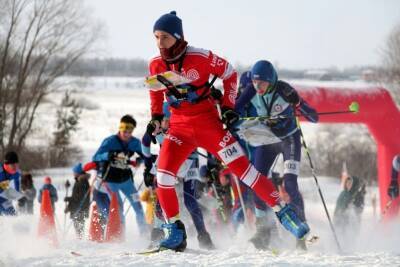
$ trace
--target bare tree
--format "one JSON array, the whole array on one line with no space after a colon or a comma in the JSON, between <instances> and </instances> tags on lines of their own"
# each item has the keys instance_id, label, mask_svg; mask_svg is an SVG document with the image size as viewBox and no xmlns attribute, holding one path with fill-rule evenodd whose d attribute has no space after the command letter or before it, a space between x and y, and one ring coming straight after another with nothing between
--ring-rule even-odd
<instances>
[{"instance_id":1,"label":"bare tree","mask_svg":"<svg viewBox=\"0 0 400 267\"><path fill-rule=\"evenodd\" d=\"M387 40L386 45L382 52L383 52L383 68L379 76L380 80L386 83L393 96L398 104L400 104L400 24L397 24L392 31Z\"/></svg>"},{"instance_id":2,"label":"bare tree","mask_svg":"<svg viewBox=\"0 0 400 267\"><path fill-rule=\"evenodd\" d=\"M13 149L20 151L24 146L24 142L30 133L37 109L47 95L56 88L55 80L66 72L72 64L89 51L92 46L99 37L100 27L91 20L86 9L82 7L82 1L76 0L0 0L0 145L0 150Z\"/></svg>"}]
</instances>

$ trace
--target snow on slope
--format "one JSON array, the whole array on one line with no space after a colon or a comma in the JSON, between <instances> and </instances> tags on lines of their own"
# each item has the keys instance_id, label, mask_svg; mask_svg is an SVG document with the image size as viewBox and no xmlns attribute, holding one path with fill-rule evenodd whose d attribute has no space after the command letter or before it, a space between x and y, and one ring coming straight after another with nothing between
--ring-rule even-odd
<instances>
[{"instance_id":1,"label":"snow on slope","mask_svg":"<svg viewBox=\"0 0 400 267\"><path fill-rule=\"evenodd\" d=\"M321 237L321 241L309 247L309 252L293 251L294 246L292 238L286 238L278 256L270 252L257 251L248 241L255 229L240 228L236 236L228 229L210 229L217 247L216 251L195 251L184 253L165 252L149 256L140 256L133 253L144 249L148 243L147 236L141 236L138 232L132 210L127 215L126 241L119 244L99 244L84 240L76 241L68 218L66 226L70 229L63 238L64 221L64 202L57 202L56 214L60 245L58 248L49 247L46 242L37 238L38 206L36 205L35 215L12 218L0 217L0 266L178 266L400 266L400 234L399 219L392 224L381 224L378 217L374 215L370 200L372 194L377 193L377 188L368 188L368 192L362 225L358 237L340 243L344 249L344 254L338 254L313 178L303 177L300 181L300 186L305 198L306 214L313 233ZM102 80L94 82L85 89L77 92L74 96L85 99L98 109L84 109L79 131L74 137L74 143L79 144L84 150L84 162L89 160L103 138L117 131L119 118L126 113L133 114L138 121L138 127L133 134L138 137L142 135L149 116L149 100L146 90L127 88L131 81L119 80L111 82ZM41 116L36 128L35 138L30 139L32 143L46 141L55 119L47 114L54 114L56 104L60 101L63 92L56 92L40 110ZM332 217L336 199L340 191L339 180L319 177L322 190L326 199L329 211ZM50 174L59 190L60 199L66 194L62 185L70 175L70 169L41 170L35 177L36 188L40 187L41 181L45 174ZM188 248L198 249L197 240L189 219L184 218L189 234ZM311 136L319 127L304 124L307 136ZM71 255L70 251L76 251L84 255L80 257ZM140 184L142 178L139 171L135 183ZM287 236L285 231L281 229L282 236ZM38 127L44 124L48 127ZM120 86L114 86L117 82Z\"/></svg>"}]
</instances>

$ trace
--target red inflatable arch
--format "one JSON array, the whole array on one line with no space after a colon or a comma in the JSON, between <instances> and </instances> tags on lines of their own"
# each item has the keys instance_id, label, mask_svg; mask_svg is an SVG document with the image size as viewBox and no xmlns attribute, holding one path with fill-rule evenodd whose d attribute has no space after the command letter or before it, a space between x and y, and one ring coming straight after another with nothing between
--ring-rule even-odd
<instances>
[{"instance_id":1,"label":"red inflatable arch","mask_svg":"<svg viewBox=\"0 0 400 267\"><path fill-rule=\"evenodd\" d=\"M400 113L389 93L385 88L365 88L359 89L347 88L307 87L295 86L301 96L312 106L316 108L318 112L323 112L347 110L351 102L355 101L359 103L360 109L359 113L355 114L324 115L320 117L320 122L327 123L362 123L367 126L377 145L377 162L381 212L382 212L390 199L387 195L387 190L391 177L391 172L392 160L395 155L400 152ZM397 198L386 213L385 216L390 217L397 213L399 208L399 198Z\"/></svg>"}]
</instances>

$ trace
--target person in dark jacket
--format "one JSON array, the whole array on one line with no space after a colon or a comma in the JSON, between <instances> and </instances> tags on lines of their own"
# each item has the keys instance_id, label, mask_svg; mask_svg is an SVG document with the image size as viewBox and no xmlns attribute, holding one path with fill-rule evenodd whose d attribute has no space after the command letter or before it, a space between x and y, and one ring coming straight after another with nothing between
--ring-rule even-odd
<instances>
[{"instance_id":1,"label":"person in dark jacket","mask_svg":"<svg viewBox=\"0 0 400 267\"><path fill-rule=\"evenodd\" d=\"M41 189L39 190L38 201L40 204L42 201L42 194L44 190L49 190L51 203L53 211L54 214L55 210L55 202L59 201L58 200L58 198L57 189L52 185L52 181L50 177L48 176L44 178L44 183Z\"/></svg>"},{"instance_id":2,"label":"person in dark jacket","mask_svg":"<svg viewBox=\"0 0 400 267\"><path fill-rule=\"evenodd\" d=\"M360 227L361 220L361 216L364 208L364 202L366 190L365 187L365 183L359 178L355 176L350 176L346 178L343 191L340 194L337 200L333 220L334 224L338 229L339 232L343 233L344 236L349 236L348 234L352 233L357 232Z\"/></svg>"},{"instance_id":3,"label":"person in dark jacket","mask_svg":"<svg viewBox=\"0 0 400 267\"><path fill-rule=\"evenodd\" d=\"M33 214L33 203L36 196L37 192L36 188L34 186L32 176L30 173L24 173L21 178L21 185L20 192L25 196L19 200L18 201L19 212L21 213L28 214Z\"/></svg>"},{"instance_id":4,"label":"person in dark jacket","mask_svg":"<svg viewBox=\"0 0 400 267\"><path fill-rule=\"evenodd\" d=\"M68 203L64 213L70 212L70 218L72 219L76 234L78 238L82 238L84 231L85 219L88 218L89 213L90 199L88 195L88 192L90 188L89 181L90 175L84 172L81 162L73 167L73 171L75 182L73 186L72 193L71 197L65 197L64 201Z\"/></svg>"}]
</instances>

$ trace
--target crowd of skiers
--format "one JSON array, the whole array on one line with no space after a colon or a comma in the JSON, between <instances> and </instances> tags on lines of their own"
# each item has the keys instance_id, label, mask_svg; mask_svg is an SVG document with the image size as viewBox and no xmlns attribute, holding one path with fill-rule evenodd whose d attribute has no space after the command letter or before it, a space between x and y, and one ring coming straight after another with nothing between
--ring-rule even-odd
<instances>
[{"instance_id":1,"label":"crowd of skiers","mask_svg":"<svg viewBox=\"0 0 400 267\"><path fill-rule=\"evenodd\" d=\"M138 123L131 115L124 115L120 120L117 133L105 138L91 160L85 164L80 163L73 167L74 184L71 195L64 198L66 204L65 213L69 212L77 235L82 238L91 200L97 203L101 225L105 228L108 218L111 195L117 193L122 220L125 224L123 195L135 212L136 222L141 235L149 235L151 246L158 246L182 252L187 246L187 226L192 223L183 221L180 215L178 194L183 197L183 202L191 218L201 248L215 249L210 227L231 227L235 232L242 223L255 223L256 233L248 239L256 248L268 250L280 224L296 238L297 249L306 249L306 237L310 230L304 209L304 203L297 181L300 170L301 148L301 130L296 116L302 116L312 123L318 122L318 113L296 91L290 84L280 79L273 65L268 60L260 60L238 78L235 70L229 62L210 51L189 46L184 38L182 22L174 11L160 17L154 24L153 31L160 54L150 60L149 71L166 90L150 90L151 108L151 119L147 126L145 135L140 140L132 135ZM20 178L17 153L8 152L0 169L0 214L17 214L11 202L17 199L20 212L31 213L36 191L30 174L26 173ZM346 212L350 206L355 207L357 215L361 214L364 203L365 185L360 178L349 176L339 197L334 215L335 225L345 227L349 219ZM400 160L398 155L393 162L393 176L388 192L392 199L399 196L398 175ZM39 203L43 189L49 189L53 207L58 198L50 177L46 177L38 195ZM183 84L174 84L162 75L171 70L191 81ZM284 171L283 176L272 171L279 155L283 156ZM144 168L143 183L136 187L133 176L140 165ZM215 208L205 207L200 199L207 197L214 199ZM210 77L222 79L223 90L216 89L213 84L215 80L209 81ZM151 144L159 149L159 155L152 154ZM182 192L177 193L175 187L178 182L182 184ZM199 151L198 147L204 149L206 153ZM200 167L200 162L207 163ZM209 217L215 218L211 223Z\"/></svg>"}]
</instances>

